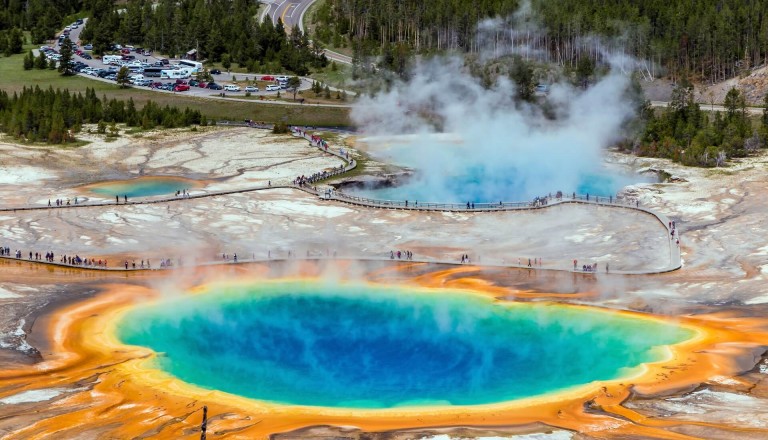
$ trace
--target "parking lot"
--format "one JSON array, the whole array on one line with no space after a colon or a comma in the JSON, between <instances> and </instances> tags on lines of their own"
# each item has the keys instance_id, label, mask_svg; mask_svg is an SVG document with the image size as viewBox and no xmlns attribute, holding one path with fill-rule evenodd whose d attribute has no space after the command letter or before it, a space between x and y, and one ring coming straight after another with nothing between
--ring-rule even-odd
<instances>
[{"instance_id":1,"label":"parking lot","mask_svg":"<svg viewBox=\"0 0 768 440\"><path fill-rule=\"evenodd\" d=\"M218 72L214 70L211 74L214 83L195 81L195 74L187 78L165 78L145 76L144 69L169 69L181 60L175 59L167 60L148 51L138 48L120 47L112 54L126 58L118 62L130 65L133 70L132 75L138 75L132 87L141 87L165 93L181 93L202 97L215 97L228 96L245 98L248 94L256 99L275 98L278 92L286 96L292 96L292 91L280 86L277 80L281 75L271 74L251 74ZM104 60L93 57L90 51L80 45L79 36L85 24L72 24L77 27L68 30L70 40L78 46L73 49L73 60L76 64L76 71L78 75L101 81L114 81L120 66L116 64L104 64L108 60L106 56ZM48 58L56 57L61 48L58 40L46 50ZM302 77L299 90L309 89L312 81Z\"/></svg>"}]
</instances>

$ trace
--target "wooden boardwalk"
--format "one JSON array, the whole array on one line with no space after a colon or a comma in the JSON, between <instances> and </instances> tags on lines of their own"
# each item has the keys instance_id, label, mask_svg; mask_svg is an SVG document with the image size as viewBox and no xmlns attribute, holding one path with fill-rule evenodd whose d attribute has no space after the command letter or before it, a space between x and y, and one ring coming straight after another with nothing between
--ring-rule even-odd
<instances>
[{"instance_id":1,"label":"wooden boardwalk","mask_svg":"<svg viewBox=\"0 0 768 440\"><path fill-rule=\"evenodd\" d=\"M324 147L303 130L294 129L293 134L305 139L322 152L336 156L343 161L344 166L335 171L327 172L306 185L289 184L265 185L229 190L213 191L183 196L149 197L135 199L120 203L87 201L83 203L55 206L30 205L0 208L0 212L109 207L166 203L275 189L296 189L316 196L322 201L348 204L371 209L474 213L504 212L513 211L545 211L549 208L571 204L585 205L613 209L625 209L637 211L651 216L657 220L666 232L669 249L669 261L663 268L649 271L611 271L612 274L643 274L662 273L676 270L682 267L680 247L677 243L679 237L676 230L674 236L670 234L668 218L662 214L634 203L622 201L611 198L574 195L570 197L553 198L549 197L538 199L532 202L513 202L462 204L442 203L419 203L415 201L399 201L370 199L348 195L331 189L315 190L312 184L345 174L357 166L357 161L347 159L346 155L329 147ZM339 259L373 261L411 262L458 265L463 263L455 261L432 259L401 260L384 257L358 256L347 256ZM94 270L126 271L124 266L107 268L94 266L71 265L63 263L24 259L24 255L19 259L8 256L0 257L5 260L22 261L71 268ZM579 269L573 270L548 267L532 267L488 261L481 265L487 267L498 267L521 268L535 270L556 270L592 274L596 272L585 272ZM294 260L298 259L266 258L268 259L239 259L238 264ZM234 264L230 261L197 262L195 266L207 266L219 264ZM158 268L133 268L129 266L128 270L173 270L179 267ZM306 260L331 259L320 257L314 258L310 257Z\"/></svg>"}]
</instances>

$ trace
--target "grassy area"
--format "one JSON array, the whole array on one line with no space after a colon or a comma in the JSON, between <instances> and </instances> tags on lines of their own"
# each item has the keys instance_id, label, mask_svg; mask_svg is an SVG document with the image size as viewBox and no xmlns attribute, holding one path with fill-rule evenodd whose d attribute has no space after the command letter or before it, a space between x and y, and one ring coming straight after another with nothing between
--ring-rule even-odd
<instances>
[{"instance_id":1,"label":"grassy area","mask_svg":"<svg viewBox=\"0 0 768 440\"><path fill-rule=\"evenodd\" d=\"M168 105L182 108L187 107L198 110L211 119L224 119L235 120L252 119L257 121L272 122L284 121L288 124L342 126L349 125L349 109L305 106L286 106L271 104L260 104L256 102L229 101L225 100L198 98L181 94L174 94L155 92L142 88L130 88L120 89L116 84L99 81L77 76L63 77L53 70L34 70L24 71L22 65L24 54L7 57L0 57L0 88L10 94L19 91L24 87L48 87L68 89L72 92L85 92L86 88L93 88L99 97L105 96L122 100L132 98L139 107L151 100L163 106ZM34 47L29 45L25 50Z\"/></svg>"},{"instance_id":2,"label":"grassy area","mask_svg":"<svg viewBox=\"0 0 768 440\"><path fill-rule=\"evenodd\" d=\"M335 88L351 91L358 91L353 87L351 86L352 74L352 66L350 65L336 62L336 70L333 70L330 66L326 67L323 71L314 73L309 76L314 79Z\"/></svg>"}]
</instances>

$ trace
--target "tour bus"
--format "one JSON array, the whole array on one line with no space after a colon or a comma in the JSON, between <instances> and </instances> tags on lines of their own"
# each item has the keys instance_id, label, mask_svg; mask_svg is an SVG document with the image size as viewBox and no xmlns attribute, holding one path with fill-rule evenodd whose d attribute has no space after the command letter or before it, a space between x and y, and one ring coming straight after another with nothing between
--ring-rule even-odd
<instances>
[{"instance_id":1,"label":"tour bus","mask_svg":"<svg viewBox=\"0 0 768 440\"><path fill-rule=\"evenodd\" d=\"M122 61L122 56L116 55L104 55L102 59L103 64L114 64L118 61Z\"/></svg>"},{"instance_id":2,"label":"tour bus","mask_svg":"<svg viewBox=\"0 0 768 440\"><path fill-rule=\"evenodd\" d=\"M147 67L146 69L145 67L143 73L145 77L161 77L162 75L161 73L164 69L153 67Z\"/></svg>"},{"instance_id":3,"label":"tour bus","mask_svg":"<svg viewBox=\"0 0 768 440\"><path fill-rule=\"evenodd\" d=\"M160 77L166 79L183 79L191 77L189 71L183 69L181 70L161 70L161 73Z\"/></svg>"},{"instance_id":4,"label":"tour bus","mask_svg":"<svg viewBox=\"0 0 768 440\"><path fill-rule=\"evenodd\" d=\"M190 72L195 73L199 72L203 70L203 65L201 62L186 60L179 60L178 65L183 68L189 69L193 69Z\"/></svg>"}]
</instances>

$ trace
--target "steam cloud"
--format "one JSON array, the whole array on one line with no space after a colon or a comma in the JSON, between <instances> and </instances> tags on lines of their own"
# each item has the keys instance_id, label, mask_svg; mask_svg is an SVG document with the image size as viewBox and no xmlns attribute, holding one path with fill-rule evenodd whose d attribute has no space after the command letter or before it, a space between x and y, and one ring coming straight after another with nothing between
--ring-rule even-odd
<instances>
[{"instance_id":1,"label":"steam cloud","mask_svg":"<svg viewBox=\"0 0 768 440\"><path fill-rule=\"evenodd\" d=\"M477 201L489 202L521 200L561 190L567 193L578 192L585 175L601 173L603 149L620 139L622 125L633 113L632 104L624 97L630 79L625 75L627 58L615 59L609 73L587 90L577 89L567 84L552 84L547 99L558 117L549 120L538 106L514 104L516 85L503 75L489 88L482 87L480 80L470 74L459 57L439 57L417 64L409 81L395 83L389 91L360 99L351 116L373 148L374 157L378 153L419 171L409 187L413 199L428 201L457 201L457 194L469 194ZM472 188L456 188L457 184ZM407 137L394 136L408 133ZM504 50L506 54L516 51Z\"/></svg>"}]
</instances>

